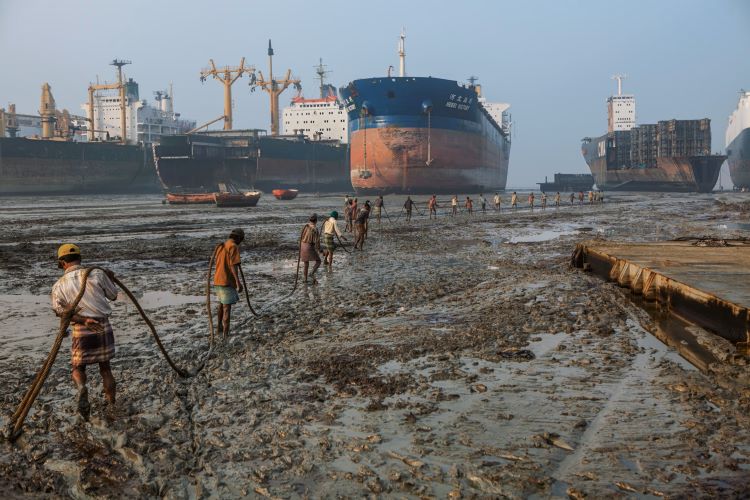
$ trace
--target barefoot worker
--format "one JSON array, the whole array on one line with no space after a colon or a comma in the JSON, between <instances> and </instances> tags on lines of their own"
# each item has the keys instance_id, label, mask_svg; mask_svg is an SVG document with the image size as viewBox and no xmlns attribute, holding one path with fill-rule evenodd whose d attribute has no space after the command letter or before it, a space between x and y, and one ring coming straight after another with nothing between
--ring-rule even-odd
<instances>
[{"instance_id":1,"label":"barefoot worker","mask_svg":"<svg viewBox=\"0 0 750 500\"><path fill-rule=\"evenodd\" d=\"M452 217L457 215L458 207L458 198L455 194L451 200L452 213Z\"/></svg>"},{"instance_id":2,"label":"barefoot worker","mask_svg":"<svg viewBox=\"0 0 750 500\"><path fill-rule=\"evenodd\" d=\"M512 193L511 200L511 208L513 208L513 209L517 208L518 201L518 197L516 192L515 191Z\"/></svg>"},{"instance_id":3,"label":"barefoot worker","mask_svg":"<svg viewBox=\"0 0 750 500\"><path fill-rule=\"evenodd\" d=\"M497 211L501 211L501 198L499 194L499 193L496 192L493 199L495 208Z\"/></svg>"},{"instance_id":4,"label":"barefoot worker","mask_svg":"<svg viewBox=\"0 0 750 500\"><path fill-rule=\"evenodd\" d=\"M355 249L363 250L363 245L365 240L366 234L366 225L369 218L370 213L370 209L369 204L365 204L357 216L354 223L354 230L356 237L354 245Z\"/></svg>"},{"instance_id":5,"label":"barefoot worker","mask_svg":"<svg viewBox=\"0 0 750 500\"><path fill-rule=\"evenodd\" d=\"M375 200L374 205L374 213L376 217L378 225L381 221L381 213L384 207L384 203L383 196L381 195Z\"/></svg>"},{"instance_id":6,"label":"barefoot worker","mask_svg":"<svg viewBox=\"0 0 750 500\"><path fill-rule=\"evenodd\" d=\"M312 284L318 283L314 276L321 263L320 257L318 253L320 249L320 240L317 228L317 216L314 212L310 217L308 222L303 228L300 240L300 261L304 263L304 282L308 283L308 277L309 263L313 261L316 262L311 273L310 277Z\"/></svg>"},{"instance_id":7,"label":"barefoot worker","mask_svg":"<svg viewBox=\"0 0 750 500\"><path fill-rule=\"evenodd\" d=\"M115 344L113 332L109 319L112 312L110 302L116 299L118 291L110 276L95 268L89 275L86 284L86 289L71 322L72 330L71 358L72 378L78 390L77 400L78 410L84 418L89 418L90 406L88 398L86 366L90 364L98 364L106 400L111 405L115 404L116 392L116 384L111 371L110 360L115 354ZM71 244L64 244L58 248L58 267L64 270L64 274L53 286L51 296L52 309L61 317L74 302L80 290L84 269L81 265L81 254L78 246Z\"/></svg>"},{"instance_id":8,"label":"barefoot worker","mask_svg":"<svg viewBox=\"0 0 750 500\"><path fill-rule=\"evenodd\" d=\"M438 205L437 201L436 196L434 193L430 199L429 199L428 203L429 215L429 219L433 218L437 219L437 211Z\"/></svg>"},{"instance_id":9,"label":"barefoot worker","mask_svg":"<svg viewBox=\"0 0 750 500\"><path fill-rule=\"evenodd\" d=\"M404 208L406 212L406 220L408 223L411 219L412 215L412 211L414 207L414 203L410 196L407 196L407 198L404 204Z\"/></svg>"},{"instance_id":10,"label":"barefoot worker","mask_svg":"<svg viewBox=\"0 0 750 500\"><path fill-rule=\"evenodd\" d=\"M338 213L337 211L332 211L323 226L323 254L326 265L332 266L334 256L335 246L334 238L337 236L341 239L346 240L345 236L340 231L337 225Z\"/></svg>"},{"instance_id":11,"label":"barefoot worker","mask_svg":"<svg viewBox=\"0 0 750 500\"><path fill-rule=\"evenodd\" d=\"M239 276L240 254L239 246L245 238L245 234L242 229L238 228L231 231L228 239L216 249L215 258L214 287L219 303L217 307L217 323L221 329L224 337L229 336L231 312L231 307L239 301L239 295L243 290Z\"/></svg>"}]
</instances>

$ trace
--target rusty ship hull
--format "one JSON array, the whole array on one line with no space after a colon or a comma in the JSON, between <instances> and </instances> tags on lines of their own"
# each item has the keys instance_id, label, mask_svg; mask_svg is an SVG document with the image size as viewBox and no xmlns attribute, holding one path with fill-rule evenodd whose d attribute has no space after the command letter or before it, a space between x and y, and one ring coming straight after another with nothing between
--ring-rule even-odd
<instances>
[{"instance_id":1,"label":"rusty ship hull","mask_svg":"<svg viewBox=\"0 0 750 500\"><path fill-rule=\"evenodd\" d=\"M159 193L159 185L150 154L141 146L109 143L42 140L23 138L0 138L0 195L73 194L112 194Z\"/></svg>"},{"instance_id":2,"label":"rusty ship hull","mask_svg":"<svg viewBox=\"0 0 750 500\"><path fill-rule=\"evenodd\" d=\"M712 191L717 182L721 166L727 157L722 155L662 156L655 158L655 164L646 168L629 165L617 165L615 147L611 133L592 140L586 139L582 145L582 154L592 173L597 188L609 191L693 192L707 193Z\"/></svg>"},{"instance_id":3,"label":"rusty ship hull","mask_svg":"<svg viewBox=\"0 0 750 500\"><path fill-rule=\"evenodd\" d=\"M231 185L240 189L259 189L265 191L276 189L297 189L303 192L345 192L351 189L348 172L346 146L326 141L313 141L300 137L266 137L254 130L236 130L164 137L161 144L153 146L157 173L163 188L170 192L184 192L195 193L217 191L220 184Z\"/></svg>"},{"instance_id":4,"label":"rusty ship hull","mask_svg":"<svg viewBox=\"0 0 750 500\"><path fill-rule=\"evenodd\" d=\"M504 190L506 184L510 151L510 137L506 130L483 108L475 87L448 80L435 78L400 77L356 80L340 90L349 115L350 169L351 183L357 193L365 195L394 193L428 194Z\"/></svg>"}]
</instances>

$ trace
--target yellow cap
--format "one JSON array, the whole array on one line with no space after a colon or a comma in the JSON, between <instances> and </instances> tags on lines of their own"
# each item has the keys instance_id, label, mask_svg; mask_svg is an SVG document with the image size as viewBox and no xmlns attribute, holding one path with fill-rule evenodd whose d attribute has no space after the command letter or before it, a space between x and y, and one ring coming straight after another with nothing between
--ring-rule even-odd
<instances>
[{"instance_id":1,"label":"yellow cap","mask_svg":"<svg viewBox=\"0 0 750 500\"><path fill-rule=\"evenodd\" d=\"M80 256L81 254L80 249L77 245L73 244L62 244L58 249L57 256L58 254L58 259L66 255L76 255Z\"/></svg>"}]
</instances>

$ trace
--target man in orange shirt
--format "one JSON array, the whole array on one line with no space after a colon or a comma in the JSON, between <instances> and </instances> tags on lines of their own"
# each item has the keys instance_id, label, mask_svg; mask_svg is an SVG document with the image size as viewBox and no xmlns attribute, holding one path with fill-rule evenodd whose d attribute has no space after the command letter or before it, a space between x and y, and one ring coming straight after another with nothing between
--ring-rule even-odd
<instances>
[{"instance_id":1,"label":"man in orange shirt","mask_svg":"<svg viewBox=\"0 0 750 500\"><path fill-rule=\"evenodd\" d=\"M231 306L239 301L239 295L243 290L239 277L240 254L239 246L244 239L244 231L240 228L232 230L226 242L216 248L215 259L215 265L214 286L219 302L217 310L217 321L222 330L225 337L229 334Z\"/></svg>"}]
</instances>

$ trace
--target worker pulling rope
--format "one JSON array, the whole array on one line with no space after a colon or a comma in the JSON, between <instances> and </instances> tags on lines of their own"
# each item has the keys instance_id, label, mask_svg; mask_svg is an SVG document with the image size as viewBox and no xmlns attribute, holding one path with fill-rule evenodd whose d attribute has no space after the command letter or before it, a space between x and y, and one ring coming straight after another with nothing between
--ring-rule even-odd
<instances>
[{"instance_id":1,"label":"worker pulling rope","mask_svg":"<svg viewBox=\"0 0 750 500\"><path fill-rule=\"evenodd\" d=\"M205 367L205 361L195 369L188 371L177 366L168 354L161 341L154 326L133 294L112 272L100 267L95 266L84 269L80 289L72 304L60 316L60 325L53 345L45 361L9 421L6 436L8 440L13 441L21 435L23 425L30 409L40 392L42 387L46 380L59 352L60 347L75 314L86 290L86 286L90 273L97 268L109 276L115 284L121 288L135 306L142 318L149 328L163 356L173 370L182 378L194 377Z\"/></svg>"}]
</instances>

